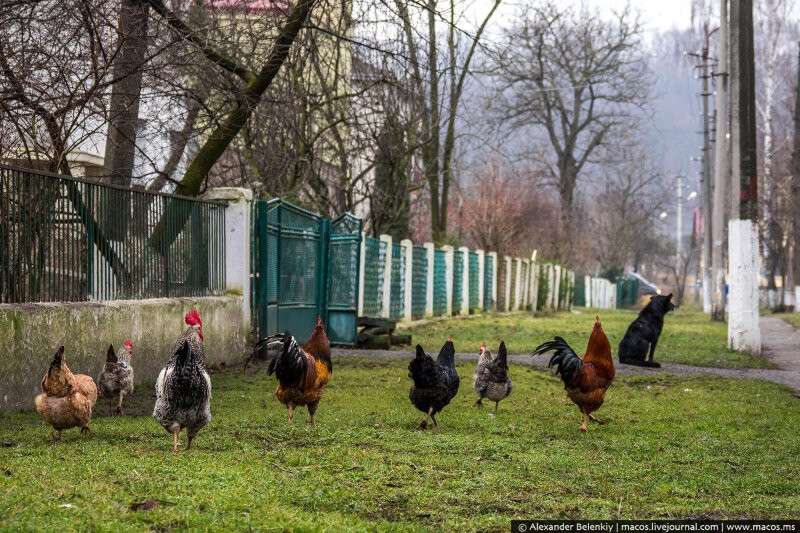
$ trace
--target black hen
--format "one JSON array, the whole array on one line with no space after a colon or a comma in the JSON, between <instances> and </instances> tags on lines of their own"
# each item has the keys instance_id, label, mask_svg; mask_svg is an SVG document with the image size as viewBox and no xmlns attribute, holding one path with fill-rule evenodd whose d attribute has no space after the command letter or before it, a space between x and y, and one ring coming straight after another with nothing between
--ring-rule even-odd
<instances>
[{"instance_id":1,"label":"black hen","mask_svg":"<svg viewBox=\"0 0 800 533\"><path fill-rule=\"evenodd\" d=\"M458 392L460 380L455 368L455 350L452 340L448 340L443 346L436 361L426 354L419 344L416 348L416 357L409 363L409 375L414 382L410 392L409 397L413 405L426 415L420 423L420 429L427 429L429 417L435 426L439 426L434 416L447 405Z\"/></svg>"}]
</instances>

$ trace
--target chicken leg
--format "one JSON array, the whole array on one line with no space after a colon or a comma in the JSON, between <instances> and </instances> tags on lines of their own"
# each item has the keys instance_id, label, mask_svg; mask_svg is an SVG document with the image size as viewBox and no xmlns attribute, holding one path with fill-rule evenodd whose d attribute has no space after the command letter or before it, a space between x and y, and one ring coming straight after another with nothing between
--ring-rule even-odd
<instances>
[{"instance_id":1,"label":"chicken leg","mask_svg":"<svg viewBox=\"0 0 800 533\"><path fill-rule=\"evenodd\" d=\"M116 414L120 416L123 414L122 404L124 399L125 393L122 391L120 391L117 404L116 410Z\"/></svg>"},{"instance_id":2,"label":"chicken leg","mask_svg":"<svg viewBox=\"0 0 800 533\"><path fill-rule=\"evenodd\" d=\"M606 420L599 419L595 417L591 414L588 415L588 416L590 420L601 425L605 424L606 422Z\"/></svg>"},{"instance_id":3,"label":"chicken leg","mask_svg":"<svg viewBox=\"0 0 800 533\"><path fill-rule=\"evenodd\" d=\"M288 415L288 423L291 424L293 423L294 405L290 403L288 405L287 403Z\"/></svg>"},{"instance_id":4,"label":"chicken leg","mask_svg":"<svg viewBox=\"0 0 800 533\"><path fill-rule=\"evenodd\" d=\"M315 426L315 413L317 409L318 405L318 401L313 403L309 403L307 406L309 413L309 417L308 424L313 426L314 424Z\"/></svg>"},{"instance_id":5,"label":"chicken leg","mask_svg":"<svg viewBox=\"0 0 800 533\"><path fill-rule=\"evenodd\" d=\"M433 416L433 407L430 407L428 411L420 423L419 428L421 430L426 430L428 426L427 422L429 417L432 418ZM435 425L435 419L433 419L434 423Z\"/></svg>"},{"instance_id":6,"label":"chicken leg","mask_svg":"<svg viewBox=\"0 0 800 533\"><path fill-rule=\"evenodd\" d=\"M180 429L178 428L179 429L175 429L172 431L173 439L173 450L172 448L173 453L177 453L178 451L178 443L179 445L178 438Z\"/></svg>"},{"instance_id":7,"label":"chicken leg","mask_svg":"<svg viewBox=\"0 0 800 533\"><path fill-rule=\"evenodd\" d=\"M588 428L588 423L589 415L582 413L582 420L579 429L582 432L587 432Z\"/></svg>"}]
</instances>

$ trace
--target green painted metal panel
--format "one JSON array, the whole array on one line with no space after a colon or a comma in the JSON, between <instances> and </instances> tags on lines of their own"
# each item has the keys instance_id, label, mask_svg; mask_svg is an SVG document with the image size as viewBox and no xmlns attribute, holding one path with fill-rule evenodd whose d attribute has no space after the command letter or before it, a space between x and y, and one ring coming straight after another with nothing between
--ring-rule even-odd
<instances>
[{"instance_id":1,"label":"green painted metal panel","mask_svg":"<svg viewBox=\"0 0 800 533\"><path fill-rule=\"evenodd\" d=\"M445 315L447 311L447 294L446 271L446 252L437 248L434 252L434 286L433 295L434 303L433 307L434 315L438 316Z\"/></svg>"},{"instance_id":2,"label":"green painted metal panel","mask_svg":"<svg viewBox=\"0 0 800 533\"><path fill-rule=\"evenodd\" d=\"M390 298L390 318L397 320L402 319L404 312L404 292L405 270L405 248L394 242L392 248L392 260Z\"/></svg>"},{"instance_id":3,"label":"green painted metal panel","mask_svg":"<svg viewBox=\"0 0 800 533\"><path fill-rule=\"evenodd\" d=\"M487 256L485 256L484 271L484 310L491 310L495 304L492 293L493 279L495 274L493 261Z\"/></svg>"},{"instance_id":4,"label":"green painted metal panel","mask_svg":"<svg viewBox=\"0 0 800 533\"><path fill-rule=\"evenodd\" d=\"M332 343L354 345L357 339L357 324L359 273L362 221L349 213L341 216L332 222L329 243L328 291L327 316L328 333Z\"/></svg>"},{"instance_id":5,"label":"green painted metal panel","mask_svg":"<svg viewBox=\"0 0 800 533\"><path fill-rule=\"evenodd\" d=\"M573 288L573 305L577 307L585 307L586 303L585 298L585 279L583 275L576 274L574 287Z\"/></svg>"},{"instance_id":6,"label":"green painted metal panel","mask_svg":"<svg viewBox=\"0 0 800 533\"><path fill-rule=\"evenodd\" d=\"M428 265L427 251L425 247L421 246L413 246L412 271L412 318L418 319L424 316L426 304L427 287Z\"/></svg>"},{"instance_id":7,"label":"green painted metal panel","mask_svg":"<svg viewBox=\"0 0 800 533\"><path fill-rule=\"evenodd\" d=\"M364 316L379 317L382 308L385 258L386 250L386 242L370 237L366 237L365 242L365 260L363 312Z\"/></svg>"},{"instance_id":8,"label":"green painted metal panel","mask_svg":"<svg viewBox=\"0 0 800 533\"><path fill-rule=\"evenodd\" d=\"M469 266L468 264L469 271L469 305L470 311L477 310L479 307L479 285L482 281L479 274L479 257L477 253L473 251L469 251Z\"/></svg>"},{"instance_id":9,"label":"green painted metal panel","mask_svg":"<svg viewBox=\"0 0 800 533\"><path fill-rule=\"evenodd\" d=\"M457 251L454 255L453 276L453 314L457 314L460 312L462 305L463 279L464 265L463 254Z\"/></svg>"}]
</instances>

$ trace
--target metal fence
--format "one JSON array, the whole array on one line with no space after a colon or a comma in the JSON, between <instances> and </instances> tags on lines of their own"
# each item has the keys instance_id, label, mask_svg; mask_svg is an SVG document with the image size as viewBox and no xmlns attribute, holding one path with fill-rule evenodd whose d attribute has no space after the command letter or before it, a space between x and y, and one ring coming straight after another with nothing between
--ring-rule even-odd
<instances>
[{"instance_id":1,"label":"metal fence","mask_svg":"<svg viewBox=\"0 0 800 533\"><path fill-rule=\"evenodd\" d=\"M0 165L0 303L81 301L135 298L214 295L224 291L224 240L225 204L105 185L91 181Z\"/></svg>"}]
</instances>

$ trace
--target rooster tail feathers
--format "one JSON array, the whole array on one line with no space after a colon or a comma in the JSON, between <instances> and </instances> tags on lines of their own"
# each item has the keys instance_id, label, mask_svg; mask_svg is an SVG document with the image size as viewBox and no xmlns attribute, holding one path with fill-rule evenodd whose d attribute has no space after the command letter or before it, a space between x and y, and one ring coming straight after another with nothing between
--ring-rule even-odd
<instances>
[{"instance_id":1,"label":"rooster tail feathers","mask_svg":"<svg viewBox=\"0 0 800 533\"><path fill-rule=\"evenodd\" d=\"M444 344L441 349L437 358L437 362L441 365L450 367L454 367L455 363L455 350L453 341L449 338Z\"/></svg>"},{"instance_id":2,"label":"rooster tail feathers","mask_svg":"<svg viewBox=\"0 0 800 533\"><path fill-rule=\"evenodd\" d=\"M64 358L64 346L60 346L54 355L48 371L48 375L52 371L60 369Z\"/></svg>"},{"instance_id":3,"label":"rooster tail feathers","mask_svg":"<svg viewBox=\"0 0 800 533\"><path fill-rule=\"evenodd\" d=\"M114 344L110 344L108 349L107 351L106 362L109 363L117 363L118 361L113 345Z\"/></svg>"},{"instance_id":4,"label":"rooster tail feathers","mask_svg":"<svg viewBox=\"0 0 800 533\"><path fill-rule=\"evenodd\" d=\"M542 344L535 349L532 355L539 355L554 352L548 363L548 367L556 367L556 374L560 375L563 382L567 384L571 382L577 373L584 365L582 360L562 337L556 336L553 341L549 341Z\"/></svg>"},{"instance_id":5,"label":"rooster tail feathers","mask_svg":"<svg viewBox=\"0 0 800 533\"><path fill-rule=\"evenodd\" d=\"M504 341L501 341L498 349L498 353L497 358L499 365L503 368L507 368L507 349Z\"/></svg>"},{"instance_id":6,"label":"rooster tail feathers","mask_svg":"<svg viewBox=\"0 0 800 533\"><path fill-rule=\"evenodd\" d=\"M269 375L275 374L281 384L285 385L296 386L302 379L305 375L307 370L307 360L305 354L300 348L295 338L287 332L272 336L269 346L274 346L280 342L282 346L279 354L271 359L267 371Z\"/></svg>"},{"instance_id":7,"label":"rooster tail feathers","mask_svg":"<svg viewBox=\"0 0 800 533\"><path fill-rule=\"evenodd\" d=\"M426 357L426 354L422 346L418 344L416 347L416 358L422 358Z\"/></svg>"}]
</instances>

